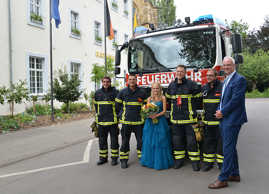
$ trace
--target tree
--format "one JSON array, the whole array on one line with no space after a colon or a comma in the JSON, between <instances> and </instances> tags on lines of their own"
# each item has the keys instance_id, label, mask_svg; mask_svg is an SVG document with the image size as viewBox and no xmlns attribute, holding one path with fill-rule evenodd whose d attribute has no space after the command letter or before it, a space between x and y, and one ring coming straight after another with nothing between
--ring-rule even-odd
<instances>
[{"instance_id":1,"label":"tree","mask_svg":"<svg viewBox=\"0 0 269 194\"><path fill-rule=\"evenodd\" d=\"M74 102L77 101L82 93L79 88L81 82L76 74L70 76L66 73L65 73L60 70L58 78L55 78L53 84L54 97L60 102L64 102L66 106L69 113L70 109L70 102Z\"/></svg>"},{"instance_id":2,"label":"tree","mask_svg":"<svg viewBox=\"0 0 269 194\"><path fill-rule=\"evenodd\" d=\"M105 67L106 66L102 65L101 66L96 63L94 65L93 63L93 68L91 74L92 74L91 79L91 80L95 82L95 85L100 82L105 75ZM110 58L107 58L107 77L108 75L111 79L115 77L114 72L115 67L114 66L114 60Z\"/></svg>"},{"instance_id":3,"label":"tree","mask_svg":"<svg viewBox=\"0 0 269 194\"><path fill-rule=\"evenodd\" d=\"M176 19L176 8L174 4L174 0L151 0L151 4L152 2L153 6L158 7L158 15L159 13L158 21L160 24L164 24L170 26L172 26L174 23Z\"/></svg>"},{"instance_id":4,"label":"tree","mask_svg":"<svg viewBox=\"0 0 269 194\"><path fill-rule=\"evenodd\" d=\"M10 112L12 117L14 116L14 108L15 104L21 104L24 100L28 100L29 98L29 93L27 88L26 87L26 82L20 80L19 82L15 84L10 84L12 85L8 88L6 90L4 96L5 94L5 98L9 104L10 108Z\"/></svg>"},{"instance_id":5,"label":"tree","mask_svg":"<svg viewBox=\"0 0 269 194\"><path fill-rule=\"evenodd\" d=\"M269 17L268 15L265 19L265 21L262 27L261 28L257 33L258 42L260 43L261 47L264 51L269 51Z\"/></svg>"},{"instance_id":6,"label":"tree","mask_svg":"<svg viewBox=\"0 0 269 194\"><path fill-rule=\"evenodd\" d=\"M5 96L6 90L6 88L5 87L0 87L0 104L4 104L5 97L4 99Z\"/></svg>"},{"instance_id":7,"label":"tree","mask_svg":"<svg viewBox=\"0 0 269 194\"><path fill-rule=\"evenodd\" d=\"M262 92L263 91L267 88L269 87L269 51L266 52L261 49L252 54L246 51L243 55L244 57L244 63L239 66L239 72L246 77L246 78L251 84L252 90L257 89Z\"/></svg>"}]
</instances>

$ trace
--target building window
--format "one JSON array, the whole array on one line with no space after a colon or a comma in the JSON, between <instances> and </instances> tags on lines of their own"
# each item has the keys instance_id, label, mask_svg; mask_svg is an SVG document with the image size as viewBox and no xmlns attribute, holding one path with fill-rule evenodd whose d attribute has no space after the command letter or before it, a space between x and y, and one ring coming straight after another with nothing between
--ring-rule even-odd
<instances>
[{"instance_id":1,"label":"building window","mask_svg":"<svg viewBox=\"0 0 269 194\"><path fill-rule=\"evenodd\" d=\"M33 94L40 94L44 93L44 61L45 59L41 57L36 57L30 56L29 59L29 73L30 89L30 93Z\"/></svg>"},{"instance_id":2,"label":"building window","mask_svg":"<svg viewBox=\"0 0 269 194\"><path fill-rule=\"evenodd\" d=\"M114 40L113 38L112 44L113 48L116 48L118 40L118 36L117 38L118 34L117 36L117 30L113 30L114 34Z\"/></svg>"},{"instance_id":3,"label":"building window","mask_svg":"<svg viewBox=\"0 0 269 194\"><path fill-rule=\"evenodd\" d=\"M80 77L80 70L81 64L79 63L71 62L70 75L77 75L78 77L79 79Z\"/></svg>"},{"instance_id":4,"label":"building window","mask_svg":"<svg viewBox=\"0 0 269 194\"><path fill-rule=\"evenodd\" d=\"M94 29L95 35L94 33L95 37L95 42L99 44L103 43L102 42L101 31L101 24L99 22L95 21L94 25Z\"/></svg>"},{"instance_id":5,"label":"building window","mask_svg":"<svg viewBox=\"0 0 269 194\"><path fill-rule=\"evenodd\" d=\"M127 16L128 16L129 12L128 11L128 0L124 0L124 15Z\"/></svg>"},{"instance_id":6,"label":"building window","mask_svg":"<svg viewBox=\"0 0 269 194\"><path fill-rule=\"evenodd\" d=\"M79 23L79 14L73 11L71 11L71 31L72 35L79 36L80 36Z\"/></svg>"},{"instance_id":7,"label":"building window","mask_svg":"<svg viewBox=\"0 0 269 194\"><path fill-rule=\"evenodd\" d=\"M112 9L116 11L118 10L118 0L113 0L111 1Z\"/></svg>"},{"instance_id":8,"label":"building window","mask_svg":"<svg viewBox=\"0 0 269 194\"><path fill-rule=\"evenodd\" d=\"M30 20L31 22L36 24L41 25L43 24L43 19L41 13L41 0L30 0Z\"/></svg>"}]
</instances>

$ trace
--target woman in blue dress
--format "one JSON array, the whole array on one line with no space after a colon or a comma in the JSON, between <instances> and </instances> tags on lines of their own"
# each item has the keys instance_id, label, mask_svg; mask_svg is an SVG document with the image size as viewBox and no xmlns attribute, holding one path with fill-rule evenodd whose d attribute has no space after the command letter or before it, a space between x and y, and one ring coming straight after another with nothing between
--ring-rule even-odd
<instances>
[{"instance_id":1,"label":"woman in blue dress","mask_svg":"<svg viewBox=\"0 0 269 194\"><path fill-rule=\"evenodd\" d=\"M173 166L173 161L171 145L171 140L170 129L168 125L167 121L164 115L166 111L166 98L162 94L162 89L160 83L153 83L151 90L151 96L147 100L148 103L153 103L158 106L160 110L159 113L150 116L150 118L147 118L143 129L143 135L142 156L140 162L142 165L147 167L152 168L159 170L163 169L167 169ZM157 118L159 123L154 124L151 120Z\"/></svg>"}]
</instances>

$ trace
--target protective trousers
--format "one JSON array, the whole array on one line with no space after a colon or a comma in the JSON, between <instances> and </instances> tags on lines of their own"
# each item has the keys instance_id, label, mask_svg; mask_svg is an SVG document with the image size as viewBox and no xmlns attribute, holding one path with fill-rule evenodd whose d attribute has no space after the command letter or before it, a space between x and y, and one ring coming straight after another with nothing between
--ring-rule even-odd
<instances>
[{"instance_id":1,"label":"protective trousers","mask_svg":"<svg viewBox=\"0 0 269 194\"><path fill-rule=\"evenodd\" d=\"M216 125L214 126L206 125L204 129L204 133L203 152L203 162L213 164L215 161L215 157L218 164L222 164L223 163L223 159L222 140L220 130L218 124L216 127Z\"/></svg>"},{"instance_id":2,"label":"protective trousers","mask_svg":"<svg viewBox=\"0 0 269 194\"><path fill-rule=\"evenodd\" d=\"M119 150L118 152L119 147L118 138L119 132L118 125L98 125L99 146L99 155L100 159L107 159L108 157L108 144L107 140L109 132L110 133L111 149L111 158L118 158L119 156Z\"/></svg>"},{"instance_id":3,"label":"protective trousers","mask_svg":"<svg viewBox=\"0 0 269 194\"><path fill-rule=\"evenodd\" d=\"M188 124L182 125L174 124L171 126L172 132L172 143L174 159L177 160L183 160L185 157L186 152L185 150L189 151L188 152L189 159L193 162L201 161L200 160L200 153L196 139L195 133L193 128L192 125Z\"/></svg>"},{"instance_id":4,"label":"protective trousers","mask_svg":"<svg viewBox=\"0 0 269 194\"><path fill-rule=\"evenodd\" d=\"M142 140L142 137L143 125L134 125L122 124L121 134L122 138L122 144L120 150L120 160L127 160L127 162L129 158L130 144L129 140L130 142L131 133L134 132L135 134L136 139L137 143L137 155L140 160L141 156Z\"/></svg>"}]
</instances>

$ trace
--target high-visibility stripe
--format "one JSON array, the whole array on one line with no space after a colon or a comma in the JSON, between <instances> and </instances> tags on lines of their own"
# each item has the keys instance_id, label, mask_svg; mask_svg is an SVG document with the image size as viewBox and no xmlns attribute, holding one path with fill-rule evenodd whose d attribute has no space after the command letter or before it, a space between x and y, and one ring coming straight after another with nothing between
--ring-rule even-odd
<instances>
[{"instance_id":1,"label":"high-visibility stripe","mask_svg":"<svg viewBox=\"0 0 269 194\"><path fill-rule=\"evenodd\" d=\"M123 101L123 104L129 105L133 105L142 106L144 104L141 102L129 102Z\"/></svg>"},{"instance_id":2,"label":"high-visibility stripe","mask_svg":"<svg viewBox=\"0 0 269 194\"><path fill-rule=\"evenodd\" d=\"M111 154L112 157L118 157L120 155L118 154Z\"/></svg>"},{"instance_id":3,"label":"high-visibility stripe","mask_svg":"<svg viewBox=\"0 0 269 194\"><path fill-rule=\"evenodd\" d=\"M122 103L123 101L121 99L115 98L115 101L119 103Z\"/></svg>"},{"instance_id":4,"label":"high-visibility stripe","mask_svg":"<svg viewBox=\"0 0 269 194\"><path fill-rule=\"evenodd\" d=\"M200 153L201 152L188 152L189 155L193 156L197 156L198 155L199 157Z\"/></svg>"},{"instance_id":5,"label":"high-visibility stripe","mask_svg":"<svg viewBox=\"0 0 269 194\"><path fill-rule=\"evenodd\" d=\"M219 103L220 101L220 99L203 99L203 103Z\"/></svg>"},{"instance_id":6,"label":"high-visibility stripe","mask_svg":"<svg viewBox=\"0 0 269 194\"><path fill-rule=\"evenodd\" d=\"M203 161L206 162L211 162L211 163L215 162L215 159L213 159L203 158Z\"/></svg>"},{"instance_id":7,"label":"high-visibility stripe","mask_svg":"<svg viewBox=\"0 0 269 194\"><path fill-rule=\"evenodd\" d=\"M174 124L186 124L193 123L197 122L197 118L193 118L192 120L174 120L173 117L173 111L174 113L173 109L173 105L172 103L170 114L170 121Z\"/></svg>"},{"instance_id":8,"label":"high-visibility stripe","mask_svg":"<svg viewBox=\"0 0 269 194\"><path fill-rule=\"evenodd\" d=\"M120 155L128 155L129 154L129 150L128 152L120 152Z\"/></svg>"},{"instance_id":9,"label":"high-visibility stripe","mask_svg":"<svg viewBox=\"0 0 269 194\"><path fill-rule=\"evenodd\" d=\"M188 105L189 115L189 119L192 120L193 120L193 115L192 117L193 114L191 101L191 97L188 97Z\"/></svg>"},{"instance_id":10,"label":"high-visibility stripe","mask_svg":"<svg viewBox=\"0 0 269 194\"><path fill-rule=\"evenodd\" d=\"M128 159L130 157L126 156L120 156L120 159Z\"/></svg>"},{"instance_id":11,"label":"high-visibility stripe","mask_svg":"<svg viewBox=\"0 0 269 194\"><path fill-rule=\"evenodd\" d=\"M95 101L95 104L115 104L115 102L113 101Z\"/></svg>"},{"instance_id":12,"label":"high-visibility stripe","mask_svg":"<svg viewBox=\"0 0 269 194\"><path fill-rule=\"evenodd\" d=\"M99 150L99 153L107 153L108 152L107 148L106 150Z\"/></svg>"},{"instance_id":13,"label":"high-visibility stripe","mask_svg":"<svg viewBox=\"0 0 269 194\"><path fill-rule=\"evenodd\" d=\"M100 157L103 157L105 158L109 155L105 154L99 154Z\"/></svg>"},{"instance_id":14,"label":"high-visibility stripe","mask_svg":"<svg viewBox=\"0 0 269 194\"><path fill-rule=\"evenodd\" d=\"M217 154L216 153L217 158L224 159L224 156Z\"/></svg>"},{"instance_id":15,"label":"high-visibility stripe","mask_svg":"<svg viewBox=\"0 0 269 194\"><path fill-rule=\"evenodd\" d=\"M137 150L137 153L141 153L141 150Z\"/></svg>"},{"instance_id":16,"label":"high-visibility stripe","mask_svg":"<svg viewBox=\"0 0 269 194\"><path fill-rule=\"evenodd\" d=\"M176 159L181 159L185 158L185 155L178 155L173 157Z\"/></svg>"},{"instance_id":17,"label":"high-visibility stripe","mask_svg":"<svg viewBox=\"0 0 269 194\"><path fill-rule=\"evenodd\" d=\"M203 155L204 157L213 158L215 157L215 154L207 154L203 153Z\"/></svg>"},{"instance_id":18,"label":"high-visibility stripe","mask_svg":"<svg viewBox=\"0 0 269 194\"><path fill-rule=\"evenodd\" d=\"M200 160L200 157L190 157L189 155L189 159L192 161L196 161Z\"/></svg>"},{"instance_id":19,"label":"high-visibility stripe","mask_svg":"<svg viewBox=\"0 0 269 194\"><path fill-rule=\"evenodd\" d=\"M194 98L198 98L202 96L202 95L203 94L199 93L193 96Z\"/></svg>"},{"instance_id":20,"label":"high-visibility stripe","mask_svg":"<svg viewBox=\"0 0 269 194\"><path fill-rule=\"evenodd\" d=\"M223 160L219 159L216 159L217 163L223 163Z\"/></svg>"},{"instance_id":21,"label":"high-visibility stripe","mask_svg":"<svg viewBox=\"0 0 269 194\"><path fill-rule=\"evenodd\" d=\"M207 125L219 125L221 123L218 121L207 121L203 120L203 123Z\"/></svg>"},{"instance_id":22,"label":"high-visibility stripe","mask_svg":"<svg viewBox=\"0 0 269 194\"><path fill-rule=\"evenodd\" d=\"M118 153L118 149L111 149L111 152L114 153Z\"/></svg>"},{"instance_id":23,"label":"high-visibility stripe","mask_svg":"<svg viewBox=\"0 0 269 194\"><path fill-rule=\"evenodd\" d=\"M185 154L185 150L183 151L173 151L174 154Z\"/></svg>"},{"instance_id":24,"label":"high-visibility stripe","mask_svg":"<svg viewBox=\"0 0 269 194\"><path fill-rule=\"evenodd\" d=\"M187 98L192 97L192 94L182 95L170 95L166 93L166 97L172 99L177 99L179 97L183 98Z\"/></svg>"},{"instance_id":25,"label":"high-visibility stripe","mask_svg":"<svg viewBox=\"0 0 269 194\"><path fill-rule=\"evenodd\" d=\"M140 125L144 123L144 122L143 118L142 121L128 121L120 120L120 123L124 124L135 125Z\"/></svg>"}]
</instances>

